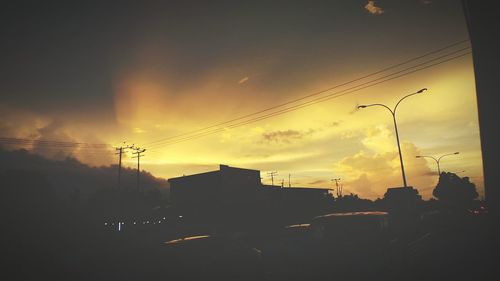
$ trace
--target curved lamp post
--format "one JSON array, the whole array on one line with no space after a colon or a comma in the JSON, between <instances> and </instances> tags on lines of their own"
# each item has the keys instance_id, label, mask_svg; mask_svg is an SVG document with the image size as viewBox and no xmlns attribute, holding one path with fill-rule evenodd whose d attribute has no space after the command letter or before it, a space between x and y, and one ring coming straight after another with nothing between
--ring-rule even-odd
<instances>
[{"instance_id":1,"label":"curved lamp post","mask_svg":"<svg viewBox=\"0 0 500 281\"><path fill-rule=\"evenodd\" d=\"M459 152L455 152L453 153L445 154L436 159L435 157L431 156L421 155L423 156L416 156L416 158L430 158L434 160L437 164L438 171L438 175L442 174L441 173L440 168L440 161L443 157L453 155L459 154Z\"/></svg>"},{"instance_id":2,"label":"curved lamp post","mask_svg":"<svg viewBox=\"0 0 500 281\"><path fill-rule=\"evenodd\" d=\"M407 183L405 173L403 161L400 144L397 126L396 117L396 111L399 104L405 99L409 97L423 92L427 90L427 88L423 88L418 91L415 92L407 95L400 99L396 104L393 109L392 109L387 106L383 104L377 103L378 104L360 105L359 104L358 109L374 106L381 106L389 110L393 117L393 120L394 124L397 143L398 148L401 167L403 181L404 187L407 187Z\"/></svg>"}]
</instances>

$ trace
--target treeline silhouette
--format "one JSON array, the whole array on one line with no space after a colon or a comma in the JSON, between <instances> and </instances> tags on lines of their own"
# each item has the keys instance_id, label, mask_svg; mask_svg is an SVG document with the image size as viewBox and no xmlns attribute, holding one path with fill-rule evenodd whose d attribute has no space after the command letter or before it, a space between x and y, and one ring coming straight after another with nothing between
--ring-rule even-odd
<instances>
[{"instance_id":1,"label":"treeline silhouette","mask_svg":"<svg viewBox=\"0 0 500 281\"><path fill-rule=\"evenodd\" d=\"M168 203L168 183L164 180L153 176L147 172L141 172L141 190L136 190L136 170L127 168L122 169L122 187L117 189L117 166L90 167L72 158L67 158L61 161L47 159L24 150L8 151L0 148L0 202L2 217L2 252L6 276L12 276L12 280L88 280L90 274L98 272L100 267L105 265L107 260L117 250L113 245L114 237L104 231L103 222L116 220L121 216L133 215L149 218L160 208ZM108 270L100 269L101 273Z\"/></svg>"}]
</instances>

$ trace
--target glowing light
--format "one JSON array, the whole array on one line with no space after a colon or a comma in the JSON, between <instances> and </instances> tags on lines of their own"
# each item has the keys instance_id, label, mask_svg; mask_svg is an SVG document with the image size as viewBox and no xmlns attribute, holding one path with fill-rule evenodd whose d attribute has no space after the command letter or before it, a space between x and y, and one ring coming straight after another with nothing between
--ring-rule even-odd
<instances>
[{"instance_id":1,"label":"glowing light","mask_svg":"<svg viewBox=\"0 0 500 281\"><path fill-rule=\"evenodd\" d=\"M165 244L174 244L179 243L183 241L187 241L201 239L210 237L210 235L198 235L200 236L183 237L185 238L176 239L165 242Z\"/></svg>"}]
</instances>

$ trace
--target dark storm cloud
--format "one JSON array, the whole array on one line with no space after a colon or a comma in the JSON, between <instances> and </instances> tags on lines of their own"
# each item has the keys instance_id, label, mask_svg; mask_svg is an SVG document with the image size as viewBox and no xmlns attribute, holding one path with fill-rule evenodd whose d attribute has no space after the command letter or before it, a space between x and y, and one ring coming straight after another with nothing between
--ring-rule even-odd
<instances>
[{"instance_id":1,"label":"dark storm cloud","mask_svg":"<svg viewBox=\"0 0 500 281\"><path fill-rule=\"evenodd\" d=\"M116 188L117 182L117 165L110 166L92 167L84 164L73 158L67 158L60 160L52 160L30 153L25 150L11 151L7 151L0 147L0 172L23 171L34 171L46 177L58 195L67 198L71 191L76 189L86 196L99 190ZM146 189L164 189L168 187L168 183L165 179L153 177L149 172L141 171L141 185ZM122 187L133 191L136 186L136 170L129 168L122 168Z\"/></svg>"},{"instance_id":2,"label":"dark storm cloud","mask_svg":"<svg viewBox=\"0 0 500 281\"><path fill-rule=\"evenodd\" d=\"M113 78L120 73L142 68L165 79L165 72L169 74L168 80L174 89L181 89L211 71L225 65L233 65L236 72L241 71L240 78L245 76L246 64L252 62L267 67L256 83L273 89L292 88L298 79L314 81L321 70L328 69L335 75L335 71L346 70L346 55L364 56L367 52L386 51L403 44L400 34L413 34L415 39L406 43L420 42L420 30L427 30L425 37L429 41L436 39L460 38L447 23L434 24L445 15L456 16L453 8L444 11L449 1L442 1L433 11L427 12L425 21L417 21L421 11L412 6L418 3L398 3L401 1L385 1L383 5L399 12L384 17L384 21L369 19L363 9L364 1L347 1L341 5L328 1L311 2L305 1L265 1L261 2L221 1L201 1L197 2L171 1L136 2L130 1L87 1L76 3L65 1L38 1L32 2L12 1L2 7L0 32L3 42L1 47L0 88L4 101L24 102L33 106L47 108L76 105L80 108L108 108L112 102ZM154 52L154 57L149 59L142 57L144 52ZM428 30L435 30L435 34L429 34ZM402 30L403 25L411 29Z\"/></svg>"},{"instance_id":3,"label":"dark storm cloud","mask_svg":"<svg viewBox=\"0 0 500 281\"><path fill-rule=\"evenodd\" d=\"M70 137L64 130L64 124L61 120L56 120L38 130L39 136L36 140L43 141L51 141L55 140L69 142L75 142L76 140ZM74 155L77 149L77 146L71 147L65 147L64 149L55 147L51 147L45 146L40 144L40 142L36 142L33 147L31 151L46 157L56 159L62 160L69 156Z\"/></svg>"}]
</instances>

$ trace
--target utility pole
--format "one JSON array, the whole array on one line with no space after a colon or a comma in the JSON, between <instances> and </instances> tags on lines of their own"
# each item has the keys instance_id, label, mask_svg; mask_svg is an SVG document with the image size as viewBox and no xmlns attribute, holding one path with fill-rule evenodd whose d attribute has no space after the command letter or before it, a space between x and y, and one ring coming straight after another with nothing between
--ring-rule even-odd
<instances>
[{"instance_id":1,"label":"utility pole","mask_svg":"<svg viewBox=\"0 0 500 281\"><path fill-rule=\"evenodd\" d=\"M118 172L118 185L117 189L118 193L118 205L119 203L118 209L119 207L118 213L119 211L118 218L118 231L121 231L122 221L122 204L123 204L121 188L121 177L122 157L124 152L128 149L134 147L129 145L125 145L125 141L121 146L116 148L116 154L119 155Z\"/></svg>"},{"instance_id":2,"label":"utility pole","mask_svg":"<svg viewBox=\"0 0 500 281\"><path fill-rule=\"evenodd\" d=\"M268 172L267 175L271 177L272 182L272 186L274 186L274 176L278 174L277 171L271 171L273 172Z\"/></svg>"},{"instance_id":3,"label":"utility pole","mask_svg":"<svg viewBox=\"0 0 500 281\"><path fill-rule=\"evenodd\" d=\"M332 181L335 181L336 187L336 191L337 197L342 197L342 188L343 190L342 184L339 188L339 180L340 182L341 178L334 178L336 179L332 179Z\"/></svg>"},{"instance_id":4,"label":"utility pole","mask_svg":"<svg viewBox=\"0 0 500 281\"><path fill-rule=\"evenodd\" d=\"M283 189L284 185L284 179L282 179L281 186Z\"/></svg>"},{"instance_id":5,"label":"utility pole","mask_svg":"<svg viewBox=\"0 0 500 281\"><path fill-rule=\"evenodd\" d=\"M126 149L133 148L133 146L127 145L125 147L125 142L123 142L123 144L119 147L115 148L117 152L114 154L119 155L118 170L118 190L121 190L121 174L122 160L122 156Z\"/></svg>"},{"instance_id":6,"label":"utility pole","mask_svg":"<svg viewBox=\"0 0 500 281\"><path fill-rule=\"evenodd\" d=\"M133 154L136 155L131 158L137 158L137 186L136 188L138 192L139 190L140 184L140 158L145 155L141 153L143 153L147 150L138 147L134 147L135 152L131 153Z\"/></svg>"},{"instance_id":7,"label":"utility pole","mask_svg":"<svg viewBox=\"0 0 500 281\"><path fill-rule=\"evenodd\" d=\"M291 183L290 178L291 178L291 174L289 172L288 179L288 183L289 183L288 187L290 188L291 187Z\"/></svg>"}]
</instances>

